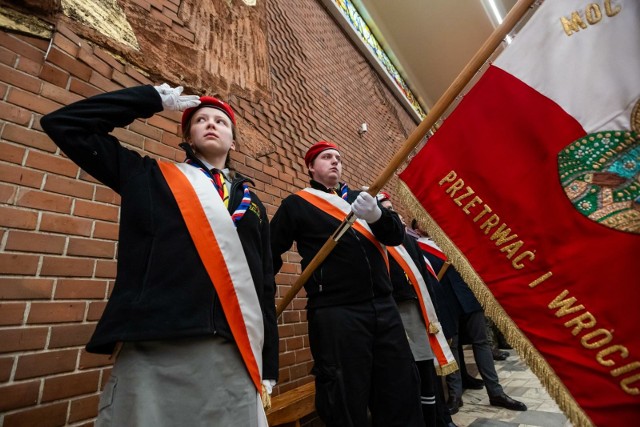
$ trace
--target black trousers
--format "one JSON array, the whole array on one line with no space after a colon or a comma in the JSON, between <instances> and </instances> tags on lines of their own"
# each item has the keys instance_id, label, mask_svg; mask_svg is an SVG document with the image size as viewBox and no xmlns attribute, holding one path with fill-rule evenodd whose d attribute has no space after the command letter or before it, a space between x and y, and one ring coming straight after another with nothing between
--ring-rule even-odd
<instances>
[{"instance_id":1,"label":"black trousers","mask_svg":"<svg viewBox=\"0 0 640 427\"><path fill-rule=\"evenodd\" d=\"M371 414L371 419L373 427L403 427L424 426L420 402L420 380L396 305L391 296L378 298L362 303L309 309L308 314L309 337L314 363L313 373L316 377L316 411L327 427L354 427L369 426L367 407Z\"/></svg>"}]
</instances>

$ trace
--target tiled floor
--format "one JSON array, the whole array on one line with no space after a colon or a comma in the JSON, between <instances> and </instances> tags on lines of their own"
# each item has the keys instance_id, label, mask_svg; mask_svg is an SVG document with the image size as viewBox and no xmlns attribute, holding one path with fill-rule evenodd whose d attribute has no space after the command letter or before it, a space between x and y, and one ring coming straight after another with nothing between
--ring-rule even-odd
<instances>
[{"instance_id":1,"label":"tiled floor","mask_svg":"<svg viewBox=\"0 0 640 427\"><path fill-rule=\"evenodd\" d=\"M482 426L501 427L572 427L572 425L543 387L538 379L527 367L514 350L508 350L510 354L507 360L495 362L500 381L507 395L526 404L529 411L519 412L490 406L488 396L485 389L479 390L465 390L462 398L464 404L458 413L453 416L453 421L460 427L478 427ZM465 349L465 360L469 373L480 379L470 347Z\"/></svg>"}]
</instances>

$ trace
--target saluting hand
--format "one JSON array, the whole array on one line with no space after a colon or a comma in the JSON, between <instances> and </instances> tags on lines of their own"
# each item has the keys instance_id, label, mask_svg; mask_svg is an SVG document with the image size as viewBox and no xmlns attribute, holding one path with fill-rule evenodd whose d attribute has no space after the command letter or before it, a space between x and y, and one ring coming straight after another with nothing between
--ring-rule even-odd
<instances>
[{"instance_id":1,"label":"saluting hand","mask_svg":"<svg viewBox=\"0 0 640 427\"><path fill-rule=\"evenodd\" d=\"M180 86L173 88L166 83L161 84L163 85L153 87L158 91L162 100L163 108L167 110L178 111L184 111L185 109L198 106L200 102L199 96L195 95L181 95L184 87Z\"/></svg>"},{"instance_id":2,"label":"saluting hand","mask_svg":"<svg viewBox=\"0 0 640 427\"><path fill-rule=\"evenodd\" d=\"M363 190L358 196L351 206L351 209L357 218L365 220L368 223L373 223L380 219L382 212L377 203L377 200L368 193Z\"/></svg>"}]
</instances>

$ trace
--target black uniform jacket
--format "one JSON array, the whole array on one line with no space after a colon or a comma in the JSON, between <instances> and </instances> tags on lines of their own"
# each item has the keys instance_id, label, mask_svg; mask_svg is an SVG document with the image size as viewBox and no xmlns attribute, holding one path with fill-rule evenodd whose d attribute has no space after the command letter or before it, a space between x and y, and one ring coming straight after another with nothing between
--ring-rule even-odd
<instances>
[{"instance_id":1,"label":"black uniform jacket","mask_svg":"<svg viewBox=\"0 0 640 427\"><path fill-rule=\"evenodd\" d=\"M364 236L352 228L344 234L330 254L314 272L305 285L308 299L308 308L354 303L370 300L375 296L389 295L392 290L391 282L385 261L378 248ZM297 249L302 258L301 264L304 269L336 229L341 222L295 194L285 198L271 221L272 250L274 258L274 268L277 273L282 265L281 255L292 247L294 240L297 244ZM396 213L381 207L382 217L377 221L368 225L380 243L391 246L401 244L404 237L404 227ZM359 192L350 190L346 199L350 204L354 201ZM322 184L312 180L311 184L313 188L330 193Z\"/></svg>"},{"instance_id":2,"label":"black uniform jacket","mask_svg":"<svg viewBox=\"0 0 640 427\"><path fill-rule=\"evenodd\" d=\"M152 86L141 86L100 95L77 102L47 115L41 119L41 126L66 155L84 170L119 194L121 198L117 275L112 294L87 348L89 352L110 353L118 341L162 340L217 334L229 340L233 338L213 285L196 250L174 197L155 160L122 146L116 138L109 134L114 128L126 126L138 118L147 118L163 110L161 98ZM275 312L275 286L269 242L269 225L265 209L256 195L251 193L252 205L237 225L237 231L245 253L261 306L265 330L263 354L263 379L278 379L278 336ZM233 180L228 211L233 212L242 199L242 182L248 179L239 177Z\"/></svg>"}]
</instances>

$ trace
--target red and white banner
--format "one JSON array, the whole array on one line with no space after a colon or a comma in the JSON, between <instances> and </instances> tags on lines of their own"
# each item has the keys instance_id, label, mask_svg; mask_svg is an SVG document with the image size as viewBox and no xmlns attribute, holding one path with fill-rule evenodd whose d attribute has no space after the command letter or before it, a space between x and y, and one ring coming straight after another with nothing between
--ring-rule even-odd
<instances>
[{"instance_id":1,"label":"red and white banner","mask_svg":"<svg viewBox=\"0 0 640 427\"><path fill-rule=\"evenodd\" d=\"M640 339L637 330L640 323L640 21L640 0L546 0L505 50L400 175L407 199L415 203L415 212L476 293L488 312L497 322L575 425L620 426L640 421Z\"/></svg>"}]
</instances>

